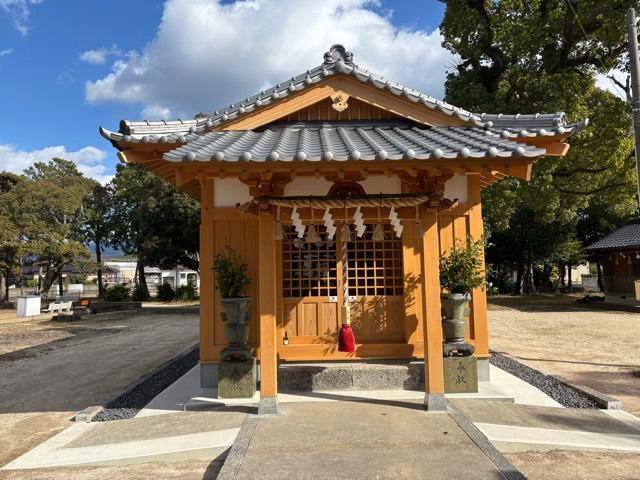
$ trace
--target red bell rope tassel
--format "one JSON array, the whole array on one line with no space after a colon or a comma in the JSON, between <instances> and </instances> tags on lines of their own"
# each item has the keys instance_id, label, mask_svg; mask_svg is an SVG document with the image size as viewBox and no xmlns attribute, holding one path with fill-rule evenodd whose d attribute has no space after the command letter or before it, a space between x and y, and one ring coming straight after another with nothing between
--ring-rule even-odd
<instances>
[{"instance_id":1,"label":"red bell rope tassel","mask_svg":"<svg viewBox=\"0 0 640 480\"><path fill-rule=\"evenodd\" d=\"M342 352L347 352L352 353L356 351L356 347L355 338L348 319L349 313L349 306L345 304L343 314L343 323L340 330L339 335L339 341L338 350Z\"/></svg>"},{"instance_id":2,"label":"red bell rope tassel","mask_svg":"<svg viewBox=\"0 0 640 480\"><path fill-rule=\"evenodd\" d=\"M345 220L342 229L342 259L343 293L344 299L342 317L342 325L339 333L338 344L338 350L342 352L354 353L356 349L355 337L350 325L350 311L348 289L348 259L347 244L351 239L349 228L346 218L346 207L345 209Z\"/></svg>"}]
</instances>

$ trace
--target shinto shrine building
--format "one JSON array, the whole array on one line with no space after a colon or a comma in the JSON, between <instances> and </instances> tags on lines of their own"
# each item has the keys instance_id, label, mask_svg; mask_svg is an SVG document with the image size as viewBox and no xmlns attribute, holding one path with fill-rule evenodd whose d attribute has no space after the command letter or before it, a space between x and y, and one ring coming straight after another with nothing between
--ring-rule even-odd
<instances>
[{"instance_id":1,"label":"shinto shrine building","mask_svg":"<svg viewBox=\"0 0 640 480\"><path fill-rule=\"evenodd\" d=\"M201 292L200 315L200 358L202 386L215 386L217 367L225 340L212 267L215 254L230 244L248 265L253 281L247 294L254 297L250 341L260 365L260 398L277 399L279 362L363 360L367 359L425 359L426 407L444 404L443 359L438 258L459 241L482 238L481 189L508 176L529 180L533 163L539 156L564 156L569 148L567 140L586 125L586 121L568 123L563 113L514 115L472 113L393 82L354 63L352 54L336 44L325 55L321 65L200 119L168 121L121 121L118 132L99 130L118 150L122 162L139 164L201 202L200 251ZM480 379L488 380L489 339L485 291L479 288L473 292L468 319L468 340L475 348ZM336 336L340 328L343 302L351 306L351 321L357 344L354 353L338 352ZM354 231L342 257L343 243L334 226L346 218ZM313 224L319 238L308 243L299 230ZM384 239L373 237L376 223L383 223ZM362 205L348 202L348 198L363 199ZM354 221L357 206L361 217Z\"/></svg>"}]
</instances>

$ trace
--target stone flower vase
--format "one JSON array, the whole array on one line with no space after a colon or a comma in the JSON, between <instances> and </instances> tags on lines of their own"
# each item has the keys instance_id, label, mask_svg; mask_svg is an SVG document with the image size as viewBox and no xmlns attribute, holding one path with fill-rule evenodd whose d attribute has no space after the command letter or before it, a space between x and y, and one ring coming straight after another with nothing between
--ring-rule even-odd
<instances>
[{"instance_id":1,"label":"stone flower vase","mask_svg":"<svg viewBox=\"0 0 640 480\"><path fill-rule=\"evenodd\" d=\"M444 357L457 356L469 356L474 353L475 348L464 340L467 328L467 324L465 320L465 316L468 305L471 298L469 294L450 293L441 296L441 300L442 310L444 318L442 322L444 338L443 353Z\"/></svg>"},{"instance_id":2,"label":"stone flower vase","mask_svg":"<svg viewBox=\"0 0 640 480\"><path fill-rule=\"evenodd\" d=\"M251 319L251 297L239 297L237 298L224 298L220 299L221 313L221 317L224 324L224 332L227 339L227 345L221 352L222 359L226 361L235 360L248 360L251 356L251 350L247 343L249 335L249 323Z\"/></svg>"}]
</instances>

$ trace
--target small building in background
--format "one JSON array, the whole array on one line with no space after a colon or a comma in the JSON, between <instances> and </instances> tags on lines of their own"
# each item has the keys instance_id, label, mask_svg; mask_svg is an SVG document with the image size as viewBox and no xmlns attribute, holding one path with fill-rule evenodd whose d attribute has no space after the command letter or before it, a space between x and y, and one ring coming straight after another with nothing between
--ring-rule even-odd
<instances>
[{"instance_id":1,"label":"small building in background","mask_svg":"<svg viewBox=\"0 0 640 480\"><path fill-rule=\"evenodd\" d=\"M631 221L626 225L607 236L587 247L588 251L599 254L603 270L603 282L605 296L632 297L636 295L635 281L640 279L640 218Z\"/></svg>"}]
</instances>

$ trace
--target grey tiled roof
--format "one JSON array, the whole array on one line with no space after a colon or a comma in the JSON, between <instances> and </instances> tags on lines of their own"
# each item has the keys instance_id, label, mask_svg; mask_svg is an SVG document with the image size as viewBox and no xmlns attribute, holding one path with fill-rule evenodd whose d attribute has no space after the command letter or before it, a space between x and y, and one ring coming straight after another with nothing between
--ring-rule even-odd
<instances>
[{"instance_id":1,"label":"grey tiled roof","mask_svg":"<svg viewBox=\"0 0 640 480\"><path fill-rule=\"evenodd\" d=\"M640 223L636 223L637 221L624 226L598 241L587 247L587 250L594 251L621 250L629 250L636 249L640 250Z\"/></svg>"},{"instance_id":2,"label":"grey tiled roof","mask_svg":"<svg viewBox=\"0 0 640 480\"><path fill-rule=\"evenodd\" d=\"M324 62L319 66L305 72L262 92L230 105L206 117L192 120L160 121L121 121L118 133L101 128L100 133L106 138L114 142L123 141L137 143L182 143L189 140L189 134L201 134L249 112L270 104L293 93L303 90L329 76L341 73L378 88L406 98L413 102L468 122L469 126L481 127L495 131L505 138L550 136L567 133L572 134L576 133L587 125L587 119L576 123L568 124L564 113L521 115L485 114L476 114L449 104L371 72L353 63L353 56L340 45L335 45L324 55Z\"/></svg>"},{"instance_id":3,"label":"grey tiled roof","mask_svg":"<svg viewBox=\"0 0 640 480\"><path fill-rule=\"evenodd\" d=\"M176 162L187 161L258 161L327 160L445 159L524 156L533 157L544 155L545 149L526 145L509 139L504 139L496 133L476 127L427 127L407 121L388 121L354 122L343 121L334 123L314 122L273 124L261 131L214 131L195 136L184 145L164 154L163 159Z\"/></svg>"}]
</instances>

